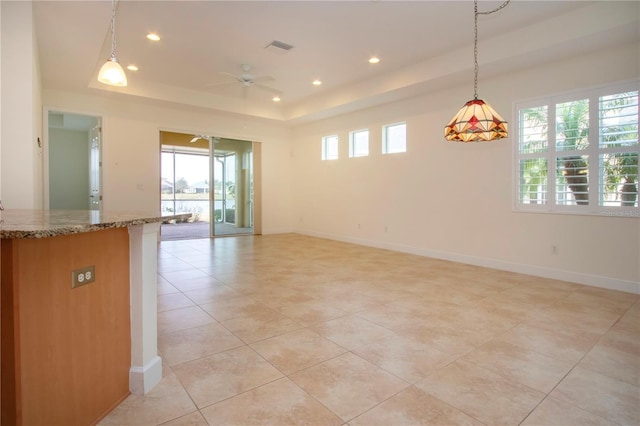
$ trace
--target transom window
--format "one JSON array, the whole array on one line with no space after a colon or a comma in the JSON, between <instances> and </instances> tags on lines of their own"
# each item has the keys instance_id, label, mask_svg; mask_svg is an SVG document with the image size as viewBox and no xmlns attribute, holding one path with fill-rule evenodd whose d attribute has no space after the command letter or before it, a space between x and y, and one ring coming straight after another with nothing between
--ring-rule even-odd
<instances>
[{"instance_id":1,"label":"transom window","mask_svg":"<svg viewBox=\"0 0 640 426\"><path fill-rule=\"evenodd\" d=\"M339 157L339 143L338 145L339 140L337 135L330 136L326 136L322 138L322 160L337 160Z\"/></svg>"},{"instance_id":2,"label":"transom window","mask_svg":"<svg viewBox=\"0 0 640 426\"><path fill-rule=\"evenodd\" d=\"M382 143L382 153L386 154L406 152L406 123L402 122L383 126Z\"/></svg>"},{"instance_id":3,"label":"transom window","mask_svg":"<svg viewBox=\"0 0 640 426\"><path fill-rule=\"evenodd\" d=\"M349 157L361 157L369 155L369 129L359 130L350 132L349 139Z\"/></svg>"},{"instance_id":4,"label":"transom window","mask_svg":"<svg viewBox=\"0 0 640 426\"><path fill-rule=\"evenodd\" d=\"M638 216L638 158L639 154L638 133L638 82L625 85L619 85L525 102L516 104L516 132L518 140L514 145L515 155L515 192L516 209L525 210L620 216Z\"/></svg>"}]
</instances>

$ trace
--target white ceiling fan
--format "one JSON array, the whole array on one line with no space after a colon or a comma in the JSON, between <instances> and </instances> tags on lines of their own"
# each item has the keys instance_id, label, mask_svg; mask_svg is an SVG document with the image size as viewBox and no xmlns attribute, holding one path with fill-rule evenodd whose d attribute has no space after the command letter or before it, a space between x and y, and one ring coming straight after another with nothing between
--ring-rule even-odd
<instances>
[{"instance_id":1,"label":"white ceiling fan","mask_svg":"<svg viewBox=\"0 0 640 426\"><path fill-rule=\"evenodd\" d=\"M211 137L207 135L201 134L195 134L191 140L190 139L190 143L194 143L198 141L198 140L213 141L213 143L219 143L221 138L217 137Z\"/></svg>"},{"instance_id":2,"label":"white ceiling fan","mask_svg":"<svg viewBox=\"0 0 640 426\"><path fill-rule=\"evenodd\" d=\"M241 67L242 73L236 75L231 73L224 72L220 72L221 75L224 75L233 79L232 81L223 82L207 85L210 87L234 85L240 84L244 89L252 87L260 89L275 95L281 95L280 91L271 87L267 86L261 83L276 81L272 76L263 76L255 77L250 73L251 67L247 64L242 64Z\"/></svg>"}]
</instances>

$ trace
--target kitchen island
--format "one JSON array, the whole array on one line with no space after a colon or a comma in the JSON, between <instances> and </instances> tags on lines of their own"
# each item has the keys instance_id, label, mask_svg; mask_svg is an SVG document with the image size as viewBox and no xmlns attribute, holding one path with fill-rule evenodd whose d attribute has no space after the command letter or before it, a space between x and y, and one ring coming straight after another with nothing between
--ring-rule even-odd
<instances>
[{"instance_id":1,"label":"kitchen island","mask_svg":"<svg viewBox=\"0 0 640 426\"><path fill-rule=\"evenodd\" d=\"M88 211L6 210L0 212L0 310L2 341L0 353L2 425L53 424L78 425L95 423L131 393L146 393L162 379L162 363L157 350L157 248L160 223L169 218L152 213ZM171 216L178 220L191 215Z\"/></svg>"}]
</instances>

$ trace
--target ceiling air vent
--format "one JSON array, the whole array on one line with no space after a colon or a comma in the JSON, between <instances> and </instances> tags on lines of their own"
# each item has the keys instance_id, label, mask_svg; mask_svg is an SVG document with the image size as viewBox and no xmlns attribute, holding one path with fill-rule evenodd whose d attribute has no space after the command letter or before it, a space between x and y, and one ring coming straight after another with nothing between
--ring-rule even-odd
<instances>
[{"instance_id":1,"label":"ceiling air vent","mask_svg":"<svg viewBox=\"0 0 640 426\"><path fill-rule=\"evenodd\" d=\"M290 45L281 41L275 40L268 44L265 48L265 49L274 53L282 54L286 53L294 47L294 46Z\"/></svg>"}]
</instances>

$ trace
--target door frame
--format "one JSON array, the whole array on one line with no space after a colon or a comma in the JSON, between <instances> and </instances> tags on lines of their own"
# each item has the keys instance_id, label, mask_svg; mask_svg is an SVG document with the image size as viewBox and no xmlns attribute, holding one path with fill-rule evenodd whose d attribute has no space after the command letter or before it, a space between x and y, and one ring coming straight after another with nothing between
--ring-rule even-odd
<instances>
[{"instance_id":1,"label":"door frame","mask_svg":"<svg viewBox=\"0 0 640 426\"><path fill-rule=\"evenodd\" d=\"M198 131L188 131L181 129L162 127L158 127L158 134L159 141L158 146L157 159L159 166L159 175L157 176L158 188L159 194L161 190L161 179L163 142L162 137L162 132L174 133L191 136L196 135L216 135L215 138L240 140L250 142L252 146L253 186L253 232L250 234L233 234L236 235L262 235L262 142L256 141L252 141L246 138L229 136L218 132ZM225 237L228 235L214 236L214 226L215 196L213 188L214 176L213 162L215 161L213 153L213 137L209 138L209 176L210 188L209 192L210 216L210 225L209 238L221 237ZM161 205L162 201L160 196L158 208L162 210Z\"/></svg>"},{"instance_id":2,"label":"door frame","mask_svg":"<svg viewBox=\"0 0 640 426\"><path fill-rule=\"evenodd\" d=\"M262 235L262 172L262 143L245 139L217 136L215 137L210 137L209 162L210 168L210 238L249 235ZM214 218L215 210L215 192L213 187L216 161L215 154L215 144L214 139L218 137L222 139L228 139L251 143L251 163L252 169L251 173L253 186L253 197L251 198L252 232L244 234L225 234L217 235L215 232L215 222ZM223 209L225 204L223 201Z\"/></svg>"},{"instance_id":3,"label":"door frame","mask_svg":"<svg viewBox=\"0 0 640 426\"><path fill-rule=\"evenodd\" d=\"M90 112L74 110L63 108L59 108L52 106L43 106L43 118L42 152L43 154L42 163L43 171L42 175L43 181L43 208L48 210L50 205L50 192L49 188L50 180L49 153L50 140L49 135L49 112L57 112L65 114L93 117L99 120L99 125L101 128L101 133L100 152L101 164L105 162L103 160L105 132L105 120L102 114ZM103 167L100 167L100 178L101 209L104 209L104 178ZM91 160L87 157L87 164Z\"/></svg>"},{"instance_id":4,"label":"door frame","mask_svg":"<svg viewBox=\"0 0 640 426\"><path fill-rule=\"evenodd\" d=\"M252 162L253 166L253 225L254 235L262 235L262 142L252 141L252 154L253 158Z\"/></svg>"}]
</instances>

